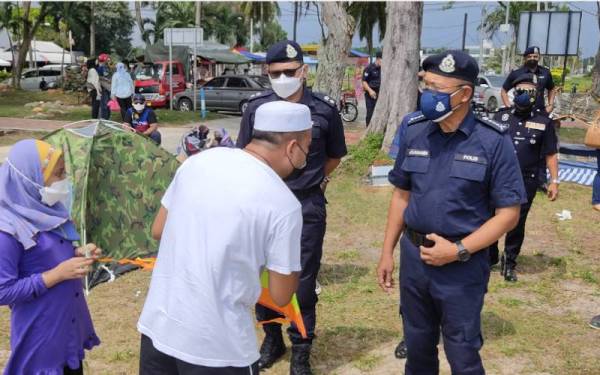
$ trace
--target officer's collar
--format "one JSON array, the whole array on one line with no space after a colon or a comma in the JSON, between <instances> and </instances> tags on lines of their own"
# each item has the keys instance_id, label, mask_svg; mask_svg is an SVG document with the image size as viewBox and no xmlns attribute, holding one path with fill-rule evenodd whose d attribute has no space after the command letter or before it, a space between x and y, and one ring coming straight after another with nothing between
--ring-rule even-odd
<instances>
[{"instance_id":1,"label":"officer's collar","mask_svg":"<svg viewBox=\"0 0 600 375\"><path fill-rule=\"evenodd\" d=\"M303 93L302 97L300 101L301 104L304 104L310 107L313 103L313 98L311 90L305 85L303 85Z\"/></svg>"},{"instance_id":2,"label":"officer's collar","mask_svg":"<svg viewBox=\"0 0 600 375\"><path fill-rule=\"evenodd\" d=\"M461 132L467 136L467 137L471 134L475 124L473 110L469 110L466 115L461 124L457 130ZM429 135L436 131L442 131L439 123L434 123L436 122L431 121L429 127Z\"/></svg>"}]
</instances>

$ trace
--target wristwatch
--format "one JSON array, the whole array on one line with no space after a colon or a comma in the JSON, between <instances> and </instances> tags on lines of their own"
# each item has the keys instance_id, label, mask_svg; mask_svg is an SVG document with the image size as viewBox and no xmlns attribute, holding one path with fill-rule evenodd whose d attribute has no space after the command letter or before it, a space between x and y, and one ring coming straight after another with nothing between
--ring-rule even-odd
<instances>
[{"instance_id":1,"label":"wristwatch","mask_svg":"<svg viewBox=\"0 0 600 375\"><path fill-rule=\"evenodd\" d=\"M559 184L560 184L560 180L558 179L552 179L550 183Z\"/></svg>"},{"instance_id":2,"label":"wristwatch","mask_svg":"<svg viewBox=\"0 0 600 375\"><path fill-rule=\"evenodd\" d=\"M455 242L458 248L458 253L457 251L458 257L458 261L463 262L465 262L469 260L471 256L471 254L464 246L460 240Z\"/></svg>"}]
</instances>

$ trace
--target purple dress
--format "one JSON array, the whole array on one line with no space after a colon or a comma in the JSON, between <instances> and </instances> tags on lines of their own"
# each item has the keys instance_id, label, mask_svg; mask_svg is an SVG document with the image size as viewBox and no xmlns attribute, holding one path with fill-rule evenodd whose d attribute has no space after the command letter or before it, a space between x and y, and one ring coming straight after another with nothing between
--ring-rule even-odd
<instances>
[{"instance_id":1,"label":"purple dress","mask_svg":"<svg viewBox=\"0 0 600 375\"><path fill-rule=\"evenodd\" d=\"M11 309L11 356L4 371L4 375L21 374L44 375L62 374L65 367L77 369L84 357L84 349L90 349L101 342L95 333L85 298L81 280L70 280L64 281L48 289L43 282L41 274L53 268L63 261L74 256L74 245L53 232L43 232L38 235L36 245L27 250L12 236L0 231L0 305L9 305Z\"/></svg>"}]
</instances>

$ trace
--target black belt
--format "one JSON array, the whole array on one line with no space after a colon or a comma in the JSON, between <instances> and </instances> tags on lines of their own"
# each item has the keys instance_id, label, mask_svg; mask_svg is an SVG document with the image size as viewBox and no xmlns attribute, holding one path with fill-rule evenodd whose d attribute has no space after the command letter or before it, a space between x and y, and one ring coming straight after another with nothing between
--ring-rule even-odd
<instances>
[{"instance_id":1,"label":"black belt","mask_svg":"<svg viewBox=\"0 0 600 375\"><path fill-rule=\"evenodd\" d=\"M426 234L418 232L408 227L405 227L404 234L416 247L422 246L427 247L433 247L435 244L435 242L426 238ZM458 237L449 237L441 236L452 243L461 240L466 236Z\"/></svg>"},{"instance_id":2,"label":"black belt","mask_svg":"<svg viewBox=\"0 0 600 375\"><path fill-rule=\"evenodd\" d=\"M312 187L307 189L297 190L292 190L292 192L296 197L298 200L302 200L318 192L322 194L322 191L320 185L316 185Z\"/></svg>"}]
</instances>

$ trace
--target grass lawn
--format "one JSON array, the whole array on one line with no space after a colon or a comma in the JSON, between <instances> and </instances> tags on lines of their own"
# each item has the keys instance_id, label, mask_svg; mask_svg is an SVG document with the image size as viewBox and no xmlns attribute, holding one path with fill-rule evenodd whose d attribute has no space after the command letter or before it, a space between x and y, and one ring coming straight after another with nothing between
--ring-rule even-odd
<instances>
[{"instance_id":1,"label":"grass lawn","mask_svg":"<svg viewBox=\"0 0 600 375\"><path fill-rule=\"evenodd\" d=\"M89 119L91 113L91 109L89 105L81 104L83 97L78 98L76 94L59 91L42 92L40 91L34 92L19 90L12 90L5 92L0 92L0 117L7 117L24 118L33 114L32 108L24 106L25 104L36 101L53 102L58 100L67 105L75 106L64 113L56 113L52 114L46 119L66 121L77 121ZM172 111L160 108L155 110L160 124L177 126L201 121L200 113ZM220 113L212 112L208 112L207 117L204 121L215 119L223 117ZM111 120L121 122L120 114L114 111L111 115Z\"/></svg>"},{"instance_id":2,"label":"grass lawn","mask_svg":"<svg viewBox=\"0 0 600 375\"><path fill-rule=\"evenodd\" d=\"M582 144L585 136L586 131L585 129L561 127L559 131L559 138L561 142L568 143L575 143Z\"/></svg>"},{"instance_id":3,"label":"grass lawn","mask_svg":"<svg viewBox=\"0 0 600 375\"><path fill-rule=\"evenodd\" d=\"M6 134L0 135L0 146L11 146L15 143L20 140L29 138L40 139L47 134L47 132L31 131L15 131Z\"/></svg>"},{"instance_id":4,"label":"grass lawn","mask_svg":"<svg viewBox=\"0 0 600 375\"><path fill-rule=\"evenodd\" d=\"M540 193L537 197L528 220L527 235L518 266L520 281L515 284L504 283L496 269L492 274L483 314L483 331L485 342L481 354L489 374L600 374L600 351L598 332L588 327L587 323L592 316L600 313L600 262L598 238L600 231L600 214L590 209L591 188L566 183L562 185L559 200L551 203ZM373 188L362 183L370 161L380 156L377 147L378 140L368 138L359 145L351 148L351 153L333 177L328 190L328 224L321 270L319 278L323 291L319 298L317 336L313 350L312 363L316 374L398 374L403 372L404 361L396 360L392 352L401 336L402 328L398 315L398 293L388 295L380 291L376 283L375 270L381 248L391 188ZM137 374L139 358L139 335L135 327L146 296L151 272L135 271L118 278L115 282L98 286L87 299L102 345L88 353L84 363L88 374ZM0 367L7 358L9 345L9 308L0 308ZM285 358L265 373L275 375L284 375L289 373L289 350ZM572 211L573 220L558 221L555 213L564 209ZM441 352L442 375L451 373Z\"/></svg>"}]
</instances>

